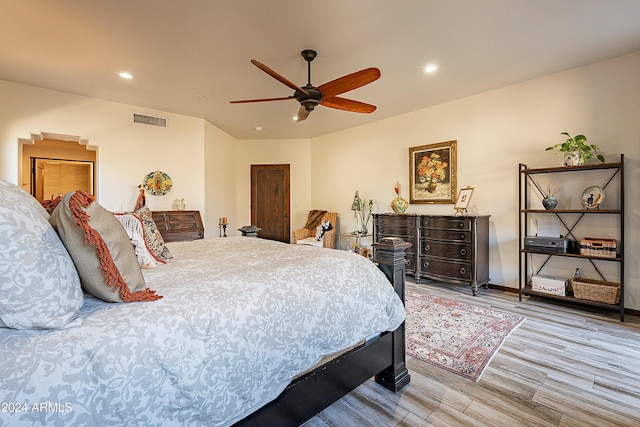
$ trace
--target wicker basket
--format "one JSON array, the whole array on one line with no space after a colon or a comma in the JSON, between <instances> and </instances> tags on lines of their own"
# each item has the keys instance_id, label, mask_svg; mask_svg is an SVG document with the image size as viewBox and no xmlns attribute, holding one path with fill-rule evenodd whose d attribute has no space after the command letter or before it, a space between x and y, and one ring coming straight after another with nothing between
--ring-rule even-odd
<instances>
[{"instance_id":1,"label":"wicker basket","mask_svg":"<svg viewBox=\"0 0 640 427\"><path fill-rule=\"evenodd\" d=\"M620 284L618 283L597 280L583 278L579 279L572 279L571 281L574 297L578 299L593 301L609 304L618 304L620 299Z\"/></svg>"}]
</instances>

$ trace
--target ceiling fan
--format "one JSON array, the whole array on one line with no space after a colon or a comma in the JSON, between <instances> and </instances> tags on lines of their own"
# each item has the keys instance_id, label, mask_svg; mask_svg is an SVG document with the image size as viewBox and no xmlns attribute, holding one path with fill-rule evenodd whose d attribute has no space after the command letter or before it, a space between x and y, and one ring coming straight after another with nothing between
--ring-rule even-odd
<instances>
[{"instance_id":1,"label":"ceiling fan","mask_svg":"<svg viewBox=\"0 0 640 427\"><path fill-rule=\"evenodd\" d=\"M263 71L290 88L295 90L294 95L286 97L230 101L232 103L264 102L295 99L301 104L296 120L299 122L305 120L317 105L348 111L362 113L371 113L377 109L375 105L365 103L337 96L375 81L380 77L380 70L376 68L369 68L346 75L316 87L311 84L311 62L317 57L317 51L306 49L301 52L302 57L308 62L308 81L307 85L300 87L295 84L260 62L252 58L251 63Z\"/></svg>"}]
</instances>

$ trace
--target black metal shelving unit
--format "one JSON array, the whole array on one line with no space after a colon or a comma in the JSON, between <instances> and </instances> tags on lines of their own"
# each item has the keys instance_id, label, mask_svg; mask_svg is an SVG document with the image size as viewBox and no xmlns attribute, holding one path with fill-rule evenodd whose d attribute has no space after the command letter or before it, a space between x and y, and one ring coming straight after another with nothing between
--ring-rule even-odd
<instances>
[{"instance_id":1,"label":"black metal shelving unit","mask_svg":"<svg viewBox=\"0 0 640 427\"><path fill-rule=\"evenodd\" d=\"M619 311L620 321L624 322L624 194L624 154L620 154L620 162L574 166L539 168L530 168L525 164L519 164L519 296L521 301L523 295L530 295L579 304L593 307ZM554 215L560 222L566 231L565 235L575 240L579 240L574 234L577 230L580 222L586 215L614 215L619 217L619 238L617 243L618 253L615 258L583 255L574 253L552 253L524 248L524 238L529 235L529 216L532 214ZM530 281L532 276L540 271L552 257L580 258L588 260L602 280L607 281L598 266L600 262L615 263L619 264L620 302L616 304L609 304L574 298L572 295L562 296L549 294L532 290ZM610 170L611 174L606 182L602 186L603 191L613 180L619 180L619 190L617 207L613 209L557 209L551 210L533 209L529 207L531 191L537 191L543 195L543 190L534 177L541 174L570 174L595 170ZM535 272L530 258L533 254L545 257L540 267Z\"/></svg>"}]
</instances>

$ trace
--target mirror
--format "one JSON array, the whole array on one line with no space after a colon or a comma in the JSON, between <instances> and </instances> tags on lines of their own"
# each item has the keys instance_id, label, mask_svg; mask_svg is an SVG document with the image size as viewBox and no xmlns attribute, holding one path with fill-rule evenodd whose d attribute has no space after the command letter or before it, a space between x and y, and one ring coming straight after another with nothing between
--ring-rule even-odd
<instances>
[{"instance_id":1,"label":"mirror","mask_svg":"<svg viewBox=\"0 0 640 427\"><path fill-rule=\"evenodd\" d=\"M62 196L68 192L72 191L81 190L93 195L94 193L94 162L30 157L31 165L31 194L39 201L55 199L58 196Z\"/></svg>"}]
</instances>

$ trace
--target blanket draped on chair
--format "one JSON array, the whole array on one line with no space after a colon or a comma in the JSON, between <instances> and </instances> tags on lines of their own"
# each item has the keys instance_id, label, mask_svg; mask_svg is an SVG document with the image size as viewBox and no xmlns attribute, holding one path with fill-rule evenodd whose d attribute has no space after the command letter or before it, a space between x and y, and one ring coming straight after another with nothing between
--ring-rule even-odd
<instances>
[{"instance_id":1,"label":"blanket draped on chair","mask_svg":"<svg viewBox=\"0 0 640 427\"><path fill-rule=\"evenodd\" d=\"M326 210L311 210L308 215L307 221L304 227L311 230L315 230L321 223L324 216L327 212Z\"/></svg>"}]
</instances>

